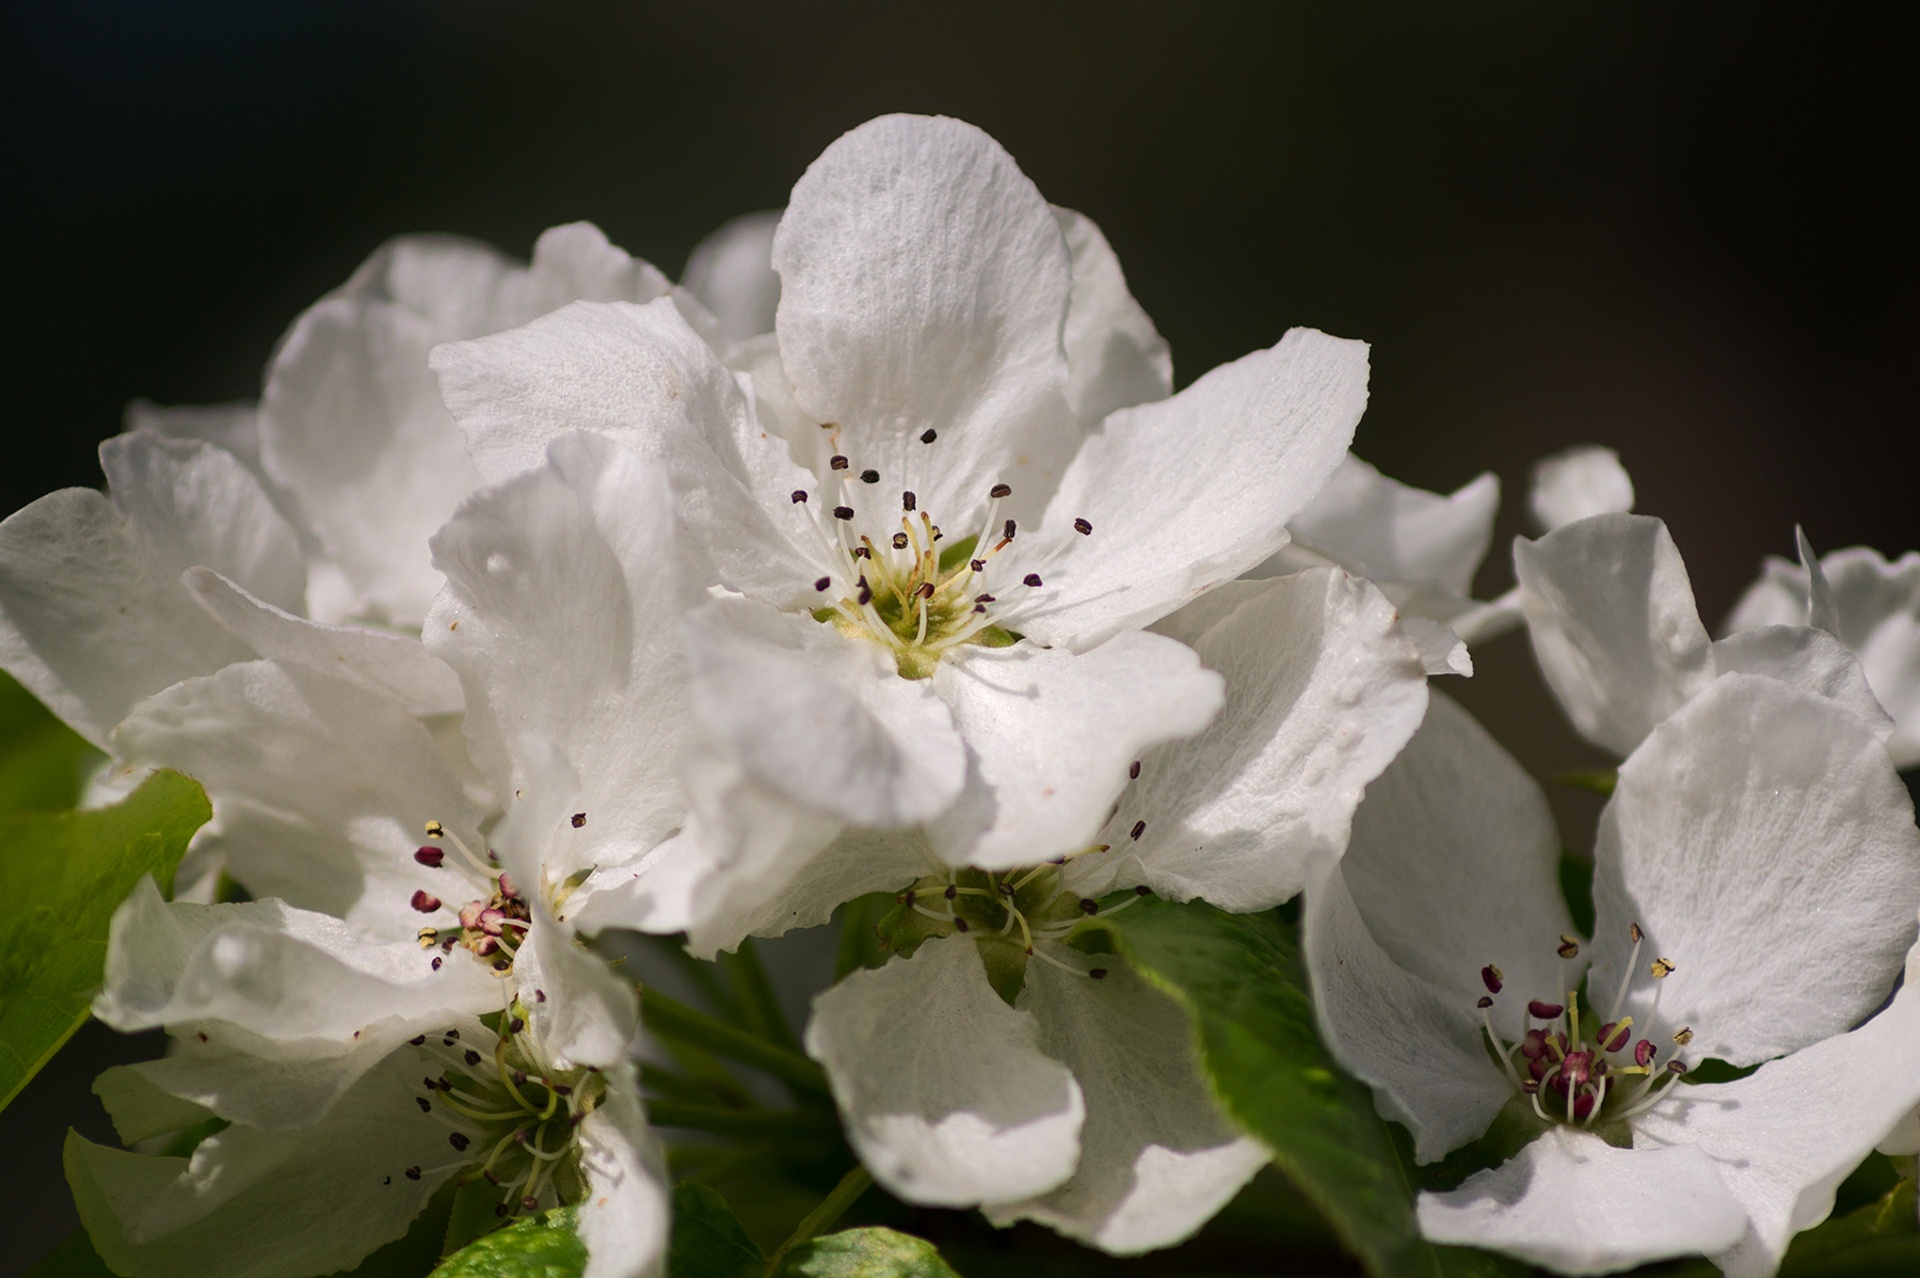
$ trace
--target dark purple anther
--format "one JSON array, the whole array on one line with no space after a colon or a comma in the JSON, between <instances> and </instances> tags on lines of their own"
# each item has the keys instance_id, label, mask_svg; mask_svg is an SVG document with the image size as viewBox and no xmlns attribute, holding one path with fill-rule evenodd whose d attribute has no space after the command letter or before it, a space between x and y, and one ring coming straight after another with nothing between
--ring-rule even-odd
<instances>
[{"instance_id":1,"label":"dark purple anther","mask_svg":"<svg viewBox=\"0 0 1920 1278\"><path fill-rule=\"evenodd\" d=\"M1631 1026L1622 1024L1612 1038L1605 1042L1605 1049L1609 1052L1618 1052L1624 1049L1631 1038ZM1604 1031L1601 1037L1605 1039Z\"/></svg>"},{"instance_id":2,"label":"dark purple anther","mask_svg":"<svg viewBox=\"0 0 1920 1278\"><path fill-rule=\"evenodd\" d=\"M1539 1000L1531 1000L1528 1005L1529 1014L1536 1019L1551 1021L1561 1016L1564 1012L1564 1006Z\"/></svg>"},{"instance_id":3,"label":"dark purple anther","mask_svg":"<svg viewBox=\"0 0 1920 1278\"><path fill-rule=\"evenodd\" d=\"M1648 1040L1642 1039L1634 1046L1634 1058L1636 1065L1644 1068L1650 1065L1656 1055L1656 1047Z\"/></svg>"},{"instance_id":4,"label":"dark purple anther","mask_svg":"<svg viewBox=\"0 0 1920 1278\"><path fill-rule=\"evenodd\" d=\"M419 864L432 868L439 868L444 862L444 850L439 847L428 845L417 848L413 855L413 859Z\"/></svg>"},{"instance_id":5,"label":"dark purple anther","mask_svg":"<svg viewBox=\"0 0 1920 1278\"><path fill-rule=\"evenodd\" d=\"M1503 973L1495 966L1490 964L1481 968L1481 978L1489 993L1496 995L1502 992L1503 986Z\"/></svg>"},{"instance_id":6,"label":"dark purple anther","mask_svg":"<svg viewBox=\"0 0 1920 1278\"><path fill-rule=\"evenodd\" d=\"M412 908L419 912L426 913L431 913L440 909L442 905L441 901L423 890L416 890L413 894L410 901Z\"/></svg>"}]
</instances>

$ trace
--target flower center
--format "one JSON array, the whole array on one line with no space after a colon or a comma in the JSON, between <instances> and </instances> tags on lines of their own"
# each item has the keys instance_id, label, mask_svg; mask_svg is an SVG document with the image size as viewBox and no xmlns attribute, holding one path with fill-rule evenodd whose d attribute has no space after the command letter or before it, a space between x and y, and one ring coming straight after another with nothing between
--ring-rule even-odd
<instances>
[{"instance_id":1,"label":"flower center","mask_svg":"<svg viewBox=\"0 0 1920 1278\"><path fill-rule=\"evenodd\" d=\"M1027 555L1015 519L1000 519L1000 502L1013 492L1008 484L994 484L978 528L950 542L910 487L901 491L897 524L876 491L883 475L874 468L857 469L852 459L839 452L839 431L829 422L825 442L832 450L817 504L805 489L791 493L793 503L805 505L834 571L812 583L825 600L811 615L853 637L879 642L890 650L903 678L930 678L944 653L966 643L995 647L1016 643L1015 616L1045 585L1042 573L1073 544L1069 537L1047 552ZM936 442L937 432L929 428L918 438L930 450ZM1093 525L1081 518L1074 525L1077 534L1090 537Z\"/></svg>"},{"instance_id":2,"label":"flower center","mask_svg":"<svg viewBox=\"0 0 1920 1278\"><path fill-rule=\"evenodd\" d=\"M1528 1002L1524 1033L1517 1041L1507 1042L1494 1028L1491 1011L1504 986L1504 973L1489 963L1480 974L1488 993L1477 1001L1490 1047L1508 1076L1541 1120L1588 1128L1622 1123L1658 1104L1688 1068L1678 1053L1693 1037L1690 1027L1673 1034L1673 1053L1662 1067L1658 1064L1659 1049L1651 1039L1634 1035L1634 1017L1621 1015L1633 981L1644 936L1637 923L1629 928L1633 951L1606 1018L1580 1011L1577 989ZM1654 1008L1658 1008L1658 983L1677 969L1669 959L1655 958L1648 970L1656 985ZM1557 952L1563 961L1577 958L1581 948L1576 938L1563 936Z\"/></svg>"},{"instance_id":3,"label":"flower center","mask_svg":"<svg viewBox=\"0 0 1920 1278\"><path fill-rule=\"evenodd\" d=\"M431 842L416 849L413 860L432 869L455 868L482 893L458 908L459 927L422 927L417 936L422 949L440 948L445 955L459 944L500 973L510 972L514 955L531 927L531 910L512 877L498 869L498 857L489 849L483 859L439 821L428 821L425 830ZM432 915L448 908L440 898L422 889L414 892L409 902L414 911ZM452 847L458 859L449 865L446 846ZM436 956L433 965L437 971L443 959Z\"/></svg>"},{"instance_id":4,"label":"flower center","mask_svg":"<svg viewBox=\"0 0 1920 1278\"><path fill-rule=\"evenodd\" d=\"M1028 962L1036 959L1070 972L1100 980L1108 973L1100 967L1084 973L1047 953L1046 946L1061 943L1084 919L1116 913L1149 892L1143 885L1118 904L1103 907L1099 901L1065 890L1060 869L1071 856L1060 861L996 872L969 868L942 871L922 878L896 897L896 907L878 925L884 946L908 958L927 939L960 935L975 942L995 991L1011 1006L1021 987ZM1107 851L1106 845L1097 845L1073 856Z\"/></svg>"},{"instance_id":5,"label":"flower center","mask_svg":"<svg viewBox=\"0 0 1920 1278\"><path fill-rule=\"evenodd\" d=\"M578 1125L605 1097L605 1079L592 1067L558 1071L549 1064L528 1031L525 1006L517 999L499 1016L490 1050L462 1038L458 1028L410 1040L430 1064L442 1067L422 1080L425 1094L414 1099L423 1112L440 1114L450 1125L448 1140L463 1170L460 1185L484 1181L500 1193L494 1214L501 1217L544 1210L583 1198L586 1184L580 1169ZM422 1169L412 1166L405 1174L417 1180ZM535 999L544 1002L544 992L535 990Z\"/></svg>"}]
</instances>

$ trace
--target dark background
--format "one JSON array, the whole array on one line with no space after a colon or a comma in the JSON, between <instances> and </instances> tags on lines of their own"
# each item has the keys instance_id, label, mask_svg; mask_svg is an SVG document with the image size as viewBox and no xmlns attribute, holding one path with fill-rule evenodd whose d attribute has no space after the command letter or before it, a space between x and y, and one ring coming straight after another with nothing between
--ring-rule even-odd
<instances>
[{"instance_id":1,"label":"dark background","mask_svg":"<svg viewBox=\"0 0 1920 1278\"><path fill-rule=\"evenodd\" d=\"M1913 205L1897 191L1913 163L1915 42L1909 29L1814 7L1475 5L674 3L602 5L394 0L146 4L8 0L0 27L0 362L0 514L58 486L99 482L91 451L135 395L171 404L251 397L278 333L389 234L464 231L523 255L544 226L583 217L674 274L698 237L734 213L778 206L806 163L840 132L883 111L948 112L997 135L1050 198L1093 215L1118 249L1134 290L1171 342L1181 383L1302 323L1373 342L1373 392L1356 450L1398 478L1445 491L1493 468L1508 498L1480 591L1505 589L1531 461L1576 441L1610 443L1633 471L1642 510L1668 519L1714 626L1768 552L1787 553L1798 520L1818 546L1920 547L1916 459L1920 315ZM11 1273L72 1227L56 1153L66 1123L104 1135L86 1083L117 1043L96 1025L4 1117ZM1602 759L1575 742L1540 687L1522 638L1483 647L1476 679L1449 686L1542 776ZM1589 841L1594 801L1556 790L1570 845Z\"/></svg>"}]
</instances>

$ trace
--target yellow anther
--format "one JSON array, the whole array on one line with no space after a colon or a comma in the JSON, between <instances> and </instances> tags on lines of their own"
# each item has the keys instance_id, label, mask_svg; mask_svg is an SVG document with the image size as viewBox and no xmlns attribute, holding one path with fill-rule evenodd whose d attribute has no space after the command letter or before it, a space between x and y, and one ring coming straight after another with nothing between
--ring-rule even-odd
<instances>
[{"instance_id":1,"label":"yellow anther","mask_svg":"<svg viewBox=\"0 0 1920 1278\"><path fill-rule=\"evenodd\" d=\"M425 823L425 832L427 837L436 840L444 837L445 829L441 822L437 820L430 820Z\"/></svg>"},{"instance_id":2,"label":"yellow anther","mask_svg":"<svg viewBox=\"0 0 1920 1278\"><path fill-rule=\"evenodd\" d=\"M1684 1046L1691 1042L1694 1036L1690 1027L1684 1027L1673 1035L1673 1041L1676 1045Z\"/></svg>"},{"instance_id":3,"label":"yellow anther","mask_svg":"<svg viewBox=\"0 0 1920 1278\"><path fill-rule=\"evenodd\" d=\"M1676 969L1676 965L1666 958L1662 957L1654 960L1650 967L1650 975L1657 980L1662 980L1673 973Z\"/></svg>"}]
</instances>

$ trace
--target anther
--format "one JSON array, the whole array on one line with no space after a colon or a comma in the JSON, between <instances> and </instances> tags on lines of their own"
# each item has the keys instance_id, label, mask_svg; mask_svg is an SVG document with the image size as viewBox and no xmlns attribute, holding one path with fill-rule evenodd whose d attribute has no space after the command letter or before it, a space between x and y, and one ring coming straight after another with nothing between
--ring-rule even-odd
<instances>
[{"instance_id":1,"label":"anther","mask_svg":"<svg viewBox=\"0 0 1920 1278\"><path fill-rule=\"evenodd\" d=\"M1494 1004L1493 998L1489 996L1481 996L1476 1003L1476 1007L1482 1010L1490 1009Z\"/></svg>"},{"instance_id":2,"label":"anther","mask_svg":"<svg viewBox=\"0 0 1920 1278\"><path fill-rule=\"evenodd\" d=\"M443 960L440 956L435 956L431 963L432 970L440 970Z\"/></svg>"},{"instance_id":3,"label":"anther","mask_svg":"<svg viewBox=\"0 0 1920 1278\"><path fill-rule=\"evenodd\" d=\"M439 940L439 930L431 927L420 928L416 938L421 950L431 949Z\"/></svg>"},{"instance_id":4,"label":"anther","mask_svg":"<svg viewBox=\"0 0 1920 1278\"><path fill-rule=\"evenodd\" d=\"M1641 1039L1634 1046L1634 1059L1636 1064L1642 1068L1648 1067L1656 1055L1657 1049L1649 1040Z\"/></svg>"},{"instance_id":5,"label":"anther","mask_svg":"<svg viewBox=\"0 0 1920 1278\"><path fill-rule=\"evenodd\" d=\"M1010 541L1015 537L1017 529L1017 524L1014 519L1008 518L1003 525L1003 538Z\"/></svg>"},{"instance_id":6,"label":"anther","mask_svg":"<svg viewBox=\"0 0 1920 1278\"><path fill-rule=\"evenodd\" d=\"M479 1065L484 1057L476 1050L469 1048L463 1054L463 1058L468 1066L471 1067Z\"/></svg>"},{"instance_id":7,"label":"anther","mask_svg":"<svg viewBox=\"0 0 1920 1278\"><path fill-rule=\"evenodd\" d=\"M1643 932L1639 924L1636 922L1630 924L1629 931L1629 937L1632 942L1636 944L1640 943L1644 937Z\"/></svg>"},{"instance_id":8,"label":"anther","mask_svg":"<svg viewBox=\"0 0 1920 1278\"><path fill-rule=\"evenodd\" d=\"M864 559L871 560L872 556L869 546L863 545L854 548L853 553L854 557Z\"/></svg>"},{"instance_id":9,"label":"anther","mask_svg":"<svg viewBox=\"0 0 1920 1278\"><path fill-rule=\"evenodd\" d=\"M1084 518L1076 518L1073 523L1074 530L1083 535L1090 535L1093 530L1091 523Z\"/></svg>"},{"instance_id":10,"label":"anther","mask_svg":"<svg viewBox=\"0 0 1920 1278\"><path fill-rule=\"evenodd\" d=\"M417 1165L406 1168L404 1174L409 1179L415 1181L421 1180L422 1176L422 1169Z\"/></svg>"},{"instance_id":11,"label":"anther","mask_svg":"<svg viewBox=\"0 0 1920 1278\"><path fill-rule=\"evenodd\" d=\"M1676 965L1664 957L1655 959L1650 966L1650 973L1654 979L1661 980L1672 974L1676 969Z\"/></svg>"},{"instance_id":12,"label":"anther","mask_svg":"<svg viewBox=\"0 0 1920 1278\"><path fill-rule=\"evenodd\" d=\"M844 471L848 469L850 464L848 457L841 455L833 455L830 460L830 466L833 471Z\"/></svg>"},{"instance_id":13,"label":"anther","mask_svg":"<svg viewBox=\"0 0 1920 1278\"><path fill-rule=\"evenodd\" d=\"M1146 820L1138 820L1130 830L1130 838L1136 841L1140 839L1146 827Z\"/></svg>"},{"instance_id":14,"label":"anther","mask_svg":"<svg viewBox=\"0 0 1920 1278\"><path fill-rule=\"evenodd\" d=\"M877 470L870 468L862 471L860 477L863 483L874 484L879 483L880 475Z\"/></svg>"},{"instance_id":15,"label":"anther","mask_svg":"<svg viewBox=\"0 0 1920 1278\"><path fill-rule=\"evenodd\" d=\"M438 868L442 866L444 859L444 849L428 845L417 848L413 854L413 859L419 864L432 868Z\"/></svg>"},{"instance_id":16,"label":"anther","mask_svg":"<svg viewBox=\"0 0 1920 1278\"><path fill-rule=\"evenodd\" d=\"M904 512L912 512L916 510L917 506L917 498L915 493L909 490L902 493L902 507Z\"/></svg>"},{"instance_id":17,"label":"anther","mask_svg":"<svg viewBox=\"0 0 1920 1278\"><path fill-rule=\"evenodd\" d=\"M913 889L908 889L897 898L901 904L911 907L916 904L917 894Z\"/></svg>"},{"instance_id":18,"label":"anther","mask_svg":"<svg viewBox=\"0 0 1920 1278\"><path fill-rule=\"evenodd\" d=\"M956 900L958 893L957 885L950 884L946 888L943 894L945 899L949 901Z\"/></svg>"},{"instance_id":19,"label":"anther","mask_svg":"<svg viewBox=\"0 0 1920 1278\"><path fill-rule=\"evenodd\" d=\"M430 1100L424 1097L415 1097L415 1102L423 1113L431 1113L432 1106Z\"/></svg>"},{"instance_id":20,"label":"anther","mask_svg":"<svg viewBox=\"0 0 1920 1278\"><path fill-rule=\"evenodd\" d=\"M531 1195L528 1195L522 1198L521 1203L522 1210L529 1212L537 1210L539 1205L537 1198Z\"/></svg>"},{"instance_id":21,"label":"anther","mask_svg":"<svg viewBox=\"0 0 1920 1278\"><path fill-rule=\"evenodd\" d=\"M1082 898L1079 903L1080 910L1085 914L1091 916L1097 914L1099 907L1098 902L1091 898Z\"/></svg>"},{"instance_id":22,"label":"anther","mask_svg":"<svg viewBox=\"0 0 1920 1278\"><path fill-rule=\"evenodd\" d=\"M1030 588L1035 588L1039 587L1043 584L1042 579L1038 573L1029 573L1023 579L1023 583Z\"/></svg>"},{"instance_id":23,"label":"anther","mask_svg":"<svg viewBox=\"0 0 1920 1278\"><path fill-rule=\"evenodd\" d=\"M566 1097L572 1095L572 1089L569 1085L555 1083L551 1085L552 1091L559 1096Z\"/></svg>"},{"instance_id":24,"label":"anther","mask_svg":"<svg viewBox=\"0 0 1920 1278\"><path fill-rule=\"evenodd\" d=\"M984 559L971 559L969 565L972 571L978 573L984 571L986 565Z\"/></svg>"},{"instance_id":25,"label":"anther","mask_svg":"<svg viewBox=\"0 0 1920 1278\"><path fill-rule=\"evenodd\" d=\"M1012 491L1011 486L1004 483L1000 483L994 485L990 490L990 497L994 499L1001 499L1010 496Z\"/></svg>"},{"instance_id":26,"label":"anther","mask_svg":"<svg viewBox=\"0 0 1920 1278\"><path fill-rule=\"evenodd\" d=\"M547 1000L547 997L542 989L535 989L536 1002L544 1004Z\"/></svg>"},{"instance_id":27,"label":"anther","mask_svg":"<svg viewBox=\"0 0 1920 1278\"><path fill-rule=\"evenodd\" d=\"M1677 1077L1683 1075L1687 1072L1687 1067L1683 1062L1676 1058L1669 1061L1665 1068L1667 1072Z\"/></svg>"},{"instance_id":28,"label":"anther","mask_svg":"<svg viewBox=\"0 0 1920 1278\"><path fill-rule=\"evenodd\" d=\"M464 1152L470 1145L470 1139L462 1133L457 1131L449 1134L449 1144L457 1151Z\"/></svg>"},{"instance_id":29,"label":"anther","mask_svg":"<svg viewBox=\"0 0 1920 1278\"><path fill-rule=\"evenodd\" d=\"M411 1045L418 1046L424 1045L426 1036L423 1034L413 1038L409 1041Z\"/></svg>"},{"instance_id":30,"label":"anther","mask_svg":"<svg viewBox=\"0 0 1920 1278\"><path fill-rule=\"evenodd\" d=\"M824 576L815 580L814 587L817 592L825 592L830 586L832 580L830 576Z\"/></svg>"},{"instance_id":31,"label":"anther","mask_svg":"<svg viewBox=\"0 0 1920 1278\"><path fill-rule=\"evenodd\" d=\"M924 582L913 592L921 598L931 598L935 592L935 585L931 582Z\"/></svg>"},{"instance_id":32,"label":"anther","mask_svg":"<svg viewBox=\"0 0 1920 1278\"><path fill-rule=\"evenodd\" d=\"M1540 1000L1531 1000L1528 1005L1529 1014L1536 1019L1551 1021L1562 1015L1565 1010L1563 1005L1551 1003Z\"/></svg>"},{"instance_id":33,"label":"anther","mask_svg":"<svg viewBox=\"0 0 1920 1278\"><path fill-rule=\"evenodd\" d=\"M582 812L573 814L570 819L571 826L576 829L583 828L587 821L587 817L586 813Z\"/></svg>"},{"instance_id":34,"label":"anther","mask_svg":"<svg viewBox=\"0 0 1920 1278\"><path fill-rule=\"evenodd\" d=\"M1614 1036L1604 1044L1607 1052L1618 1052L1624 1049L1631 1038L1631 1017L1627 1022L1623 1022Z\"/></svg>"},{"instance_id":35,"label":"anther","mask_svg":"<svg viewBox=\"0 0 1920 1278\"><path fill-rule=\"evenodd\" d=\"M892 545L897 550L901 550L906 549L909 543L909 536L904 532L896 532L892 538Z\"/></svg>"},{"instance_id":36,"label":"anther","mask_svg":"<svg viewBox=\"0 0 1920 1278\"><path fill-rule=\"evenodd\" d=\"M1490 994L1498 994L1503 990L1504 974L1496 965L1488 964L1481 971L1481 979Z\"/></svg>"},{"instance_id":37,"label":"anther","mask_svg":"<svg viewBox=\"0 0 1920 1278\"><path fill-rule=\"evenodd\" d=\"M1690 1027L1684 1027L1673 1035L1673 1042L1679 1046L1684 1046L1691 1042L1694 1036Z\"/></svg>"},{"instance_id":38,"label":"anther","mask_svg":"<svg viewBox=\"0 0 1920 1278\"><path fill-rule=\"evenodd\" d=\"M1138 779L1141 768L1141 762L1137 760L1131 763L1128 770L1129 779Z\"/></svg>"},{"instance_id":39,"label":"anther","mask_svg":"<svg viewBox=\"0 0 1920 1278\"><path fill-rule=\"evenodd\" d=\"M874 595L864 576L858 582L857 604L864 606L871 602Z\"/></svg>"},{"instance_id":40,"label":"anther","mask_svg":"<svg viewBox=\"0 0 1920 1278\"><path fill-rule=\"evenodd\" d=\"M1578 957L1580 950L1578 939L1563 934L1560 939L1561 943L1557 949L1558 955L1563 959L1571 960Z\"/></svg>"},{"instance_id":41,"label":"anther","mask_svg":"<svg viewBox=\"0 0 1920 1278\"><path fill-rule=\"evenodd\" d=\"M970 930L968 922L965 918L957 917L953 921L958 932L965 933Z\"/></svg>"},{"instance_id":42,"label":"anther","mask_svg":"<svg viewBox=\"0 0 1920 1278\"><path fill-rule=\"evenodd\" d=\"M803 490L795 490L790 494L792 504L805 504L808 500L808 494Z\"/></svg>"},{"instance_id":43,"label":"anther","mask_svg":"<svg viewBox=\"0 0 1920 1278\"><path fill-rule=\"evenodd\" d=\"M414 910L424 913L431 913L440 909L442 905L441 900L422 890L416 890L411 897L410 904Z\"/></svg>"},{"instance_id":44,"label":"anther","mask_svg":"<svg viewBox=\"0 0 1920 1278\"><path fill-rule=\"evenodd\" d=\"M1088 970L1087 974L1091 979L1100 980L1105 978L1108 974L1108 969L1102 968L1093 968Z\"/></svg>"},{"instance_id":45,"label":"anther","mask_svg":"<svg viewBox=\"0 0 1920 1278\"><path fill-rule=\"evenodd\" d=\"M427 837L431 839L441 839L444 835L445 831L441 822L437 820L430 820L425 823L424 830Z\"/></svg>"},{"instance_id":46,"label":"anther","mask_svg":"<svg viewBox=\"0 0 1920 1278\"><path fill-rule=\"evenodd\" d=\"M1151 894L1151 888L1144 884L1137 885L1134 889L1136 896L1143 897L1147 896Z\"/></svg>"},{"instance_id":47,"label":"anther","mask_svg":"<svg viewBox=\"0 0 1920 1278\"><path fill-rule=\"evenodd\" d=\"M525 1021L518 1017L514 1017L509 1021L508 1028L510 1034L517 1035L524 1031L525 1027Z\"/></svg>"},{"instance_id":48,"label":"anther","mask_svg":"<svg viewBox=\"0 0 1920 1278\"><path fill-rule=\"evenodd\" d=\"M836 506L833 511L834 516L843 521L850 521L854 518L855 512L851 507L843 506Z\"/></svg>"},{"instance_id":49,"label":"anther","mask_svg":"<svg viewBox=\"0 0 1920 1278\"><path fill-rule=\"evenodd\" d=\"M975 597L976 604L989 604L997 601L995 596L989 593L983 593Z\"/></svg>"},{"instance_id":50,"label":"anther","mask_svg":"<svg viewBox=\"0 0 1920 1278\"><path fill-rule=\"evenodd\" d=\"M919 438L923 444L930 444L936 440L937 436L937 430L930 428L923 432Z\"/></svg>"},{"instance_id":51,"label":"anther","mask_svg":"<svg viewBox=\"0 0 1920 1278\"><path fill-rule=\"evenodd\" d=\"M459 1032L457 1028L449 1028L445 1033L444 1037L448 1045L459 1038Z\"/></svg>"}]
</instances>

